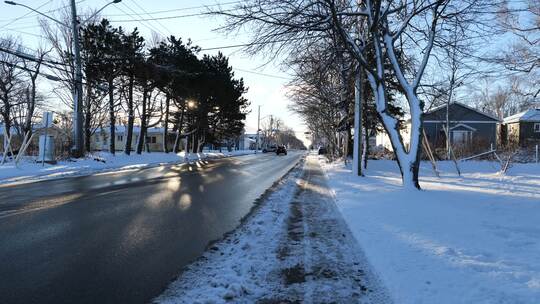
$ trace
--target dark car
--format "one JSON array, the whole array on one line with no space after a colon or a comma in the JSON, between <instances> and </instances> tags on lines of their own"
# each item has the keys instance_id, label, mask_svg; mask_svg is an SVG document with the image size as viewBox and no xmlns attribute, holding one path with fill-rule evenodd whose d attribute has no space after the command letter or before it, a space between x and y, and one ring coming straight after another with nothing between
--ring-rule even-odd
<instances>
[{"instance_id":1,"label":"dark car","mask_svg":"<svg viewBox=\"0 0 540 304\"><path fill-rule=\"evenodd\" d=\"M285 147L286 146L278 146L276 150L276 155L278 155L282 154L287 155L287 151Z\"/></svg>"}]
</instances>

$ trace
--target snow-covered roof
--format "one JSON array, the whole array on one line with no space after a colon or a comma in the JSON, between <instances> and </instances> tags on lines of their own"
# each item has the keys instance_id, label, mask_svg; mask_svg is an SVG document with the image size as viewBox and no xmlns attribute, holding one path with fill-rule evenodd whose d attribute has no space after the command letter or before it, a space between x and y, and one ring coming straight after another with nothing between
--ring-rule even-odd
<instances>
[{"instance_id":1,"label":"snow-covered roof","mask_svg":"<svg viewBox=\"0 0 540 304\"><path fill-rule=\"evenodd\" d=\"M540 122L540 109L529 109L529 110L509 116L505 118L504 118L503 122L506 123L514 123L523 121L528 122Z\"/></svg>"}]
</instances>

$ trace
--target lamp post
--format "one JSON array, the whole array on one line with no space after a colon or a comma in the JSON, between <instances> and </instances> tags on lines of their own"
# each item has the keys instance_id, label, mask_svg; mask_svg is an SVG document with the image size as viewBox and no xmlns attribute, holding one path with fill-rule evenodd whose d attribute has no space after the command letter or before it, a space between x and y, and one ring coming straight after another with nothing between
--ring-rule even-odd
<instances>
[{"instance_id":1,"label":"lamp post","mask_svg":"<svg viewBox=\"0 0 540 304\"><path fill-rule=\"evenodd\" d=\"M72 31L72 40L74 56L73 95L73 106L74 110L73 125L73 134L74 144L71 151L72 156L78 158L82 156L83 152L83 127L82 98L83 94L82 83L82 64L80 54L79 32L79 28L99 13L109 5L119 3L123 0L114 0L108 3L80 24L77 19L76 4L75 0L71 0L71 25L60 21L50 16L36 10L26 5L12 1L4 1L6 4L24 7L67 28L71 27Z\"/></svg>"}]
</instances>

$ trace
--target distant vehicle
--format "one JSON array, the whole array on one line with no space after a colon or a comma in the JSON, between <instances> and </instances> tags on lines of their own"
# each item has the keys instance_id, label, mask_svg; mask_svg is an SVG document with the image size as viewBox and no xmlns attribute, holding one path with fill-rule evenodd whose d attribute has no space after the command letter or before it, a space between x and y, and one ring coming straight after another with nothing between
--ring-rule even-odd
<instances>
[{"instance_id":1,"label":"distant vehicle","mask_svg":"<svg viewBox=\"0 0 540 304\"><path fill-rule=\"evenodd\" d=\"M276 150L276 155L280 155L281 154L287 155L287 151L285 146L278 146Z\"/></svg>"},{"instance_id":2,"label":"distant vehicle","mask_svg":"<svg viewBox=\"0 0 540 304\"><path fill-rule=\"evenodd\" d=\"M318 155L323 155L327 154L327 149L324 147L319 147L318 151Z\"/></svg>"},{"instance_id":3,"label":"distant vehicle","mask_svg":"<svg viewBox=\"0 0 540 304\"><path fill-rule=\"evenodd\" d=\"M276 146L271 146L263 148L262 152L265 153L272 152L276 152L277 148Z\"/></svg>"}]
</instances>

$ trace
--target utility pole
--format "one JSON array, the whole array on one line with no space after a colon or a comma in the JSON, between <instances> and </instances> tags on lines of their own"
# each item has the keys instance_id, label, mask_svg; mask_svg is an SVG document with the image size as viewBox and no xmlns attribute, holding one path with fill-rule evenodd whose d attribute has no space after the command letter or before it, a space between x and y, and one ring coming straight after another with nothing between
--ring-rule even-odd
<instances>
[{"instance_id":1,"label":"utility pole","mask_svg":"<svg viewBox=\"0 0 540 304\"><path fill-rule=\"evenodd\" d=\"M73 134L74 144L71 151L73 156L77 158L82 156L83 146L83 127L82 98L83 94L82 87L82 66L80 54L80 50L78 24L75 0L71 0L72 28L72 40L74 56L74 78L73 105L74 109L73 124Z\"/></svg>"},{"instance_id":2,"label":"utility pole","mask_svg":"<svg viewBox=\"0 0 540 304\"><path fill-rule=\"evenodd\" d=\"M257 127L256 145L255 150L255 154L256 154L259 147L259 142L260 142L259 138L260 124L260 110L261 106L259 104L258 108L258 112Z\"/></svg>"}]
</instances>

